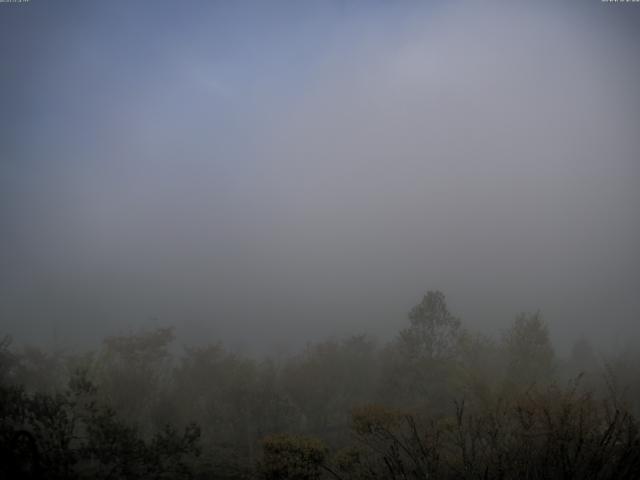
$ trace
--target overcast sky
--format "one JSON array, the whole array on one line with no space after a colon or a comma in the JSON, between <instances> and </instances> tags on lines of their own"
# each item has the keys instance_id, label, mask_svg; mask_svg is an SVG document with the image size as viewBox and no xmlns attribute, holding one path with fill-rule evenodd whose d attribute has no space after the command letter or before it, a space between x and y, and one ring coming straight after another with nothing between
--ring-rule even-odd
<instances>
[{"instance_id":1,"label":"overcast sky","mask_svg":"<svg viewBox=\"0 0 640 480\"><path fill-rule=\"evenodd\" d=\"M471 328L497 334L521 311L541 310L557 339L567 342L584 335L609 348L640 340L640 4L606 4L598 0L574 2L371 2L55 1L34 0L21 4L0 3L0 328L20 341L71 344L149 326L173 324L188 340L223 341L236 348L268 348L364 331L384 338L405 325L406 313L428 289L443 289L452 309Z\"/></svg>"}]
</instances>

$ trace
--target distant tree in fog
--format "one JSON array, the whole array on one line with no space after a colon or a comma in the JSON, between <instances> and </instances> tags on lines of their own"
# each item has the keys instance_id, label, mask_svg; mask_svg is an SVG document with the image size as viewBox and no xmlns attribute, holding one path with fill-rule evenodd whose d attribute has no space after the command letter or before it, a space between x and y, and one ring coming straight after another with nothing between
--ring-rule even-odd
<instances>
[{"instance_id":1,"label":"distant tree in fog","mask_svg":"<svg viewBox=\"0 0 640 480\"><path fill-rule=\"evenodd\" d=\"M421 302L409 312L410 327L400 332L400 337L404 347L411 356L435 359L450 358L456 354L461 334L460 321L449 312L444 294L439 291L429 291L423 298Z\"/></svg>"},{"instance_id":2,"label":"distant tree in fog","mask_svg":"<svg viewBox=\"0 0 640 480\"><path fill-rule=\"evenodd\" d=\"M507 378L510 383L528 386L539 383L546 383L552 381L555 368L555 353L550 339L548 327L542 319L540 312L532 314L520 314L503 337L503 343L507 359Z\"/></svg>"}]
</instances>

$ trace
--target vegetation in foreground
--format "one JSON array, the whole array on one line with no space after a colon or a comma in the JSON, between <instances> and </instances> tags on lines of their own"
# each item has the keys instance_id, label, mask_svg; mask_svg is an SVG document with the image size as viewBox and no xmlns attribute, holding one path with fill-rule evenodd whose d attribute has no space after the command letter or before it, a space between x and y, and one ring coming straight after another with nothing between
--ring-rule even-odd
<instances>
[{"instance_id":1,"label":"vegetation in foreground","mask_svg":"<svg viewBox=\"0 0 640 480\"><path fill-rule=\"evenodd\" d=\"M409 314L409 324L389 344L379 346L364 335L309 345L303 352L286 358L258 360L229 352L218 344L173 353L173 329L160 329L131 336L107 338L99 350L81 354L45 352L35 348L12 349L8 336L0 346L0 477L44 479L189 479L460 479L632 479L640 472L640 440L637 417L640 410L640 354L629 351L610 357L599 356L585 340L576 343L569 358L557 358L546 327L539 314L519 315L498 341L468 331L448 310L443 293L430 291Z\"/></svg>"}]
</instances>

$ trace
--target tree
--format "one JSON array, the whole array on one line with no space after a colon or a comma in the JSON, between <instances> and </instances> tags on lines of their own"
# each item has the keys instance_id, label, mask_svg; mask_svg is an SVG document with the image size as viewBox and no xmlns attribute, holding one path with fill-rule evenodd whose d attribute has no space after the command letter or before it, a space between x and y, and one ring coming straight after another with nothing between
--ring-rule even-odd
<instances>
[{"instance_id":1,"label":"tree","mask_svg":"<svg viewBox=\"0 0 640 480\"><path fill-rule=\"evenodd\" d=\"M529 315L522 313L515 320L511 327L503 336L503 344L507 358L507 380L512 385L519 385L530 386L537 383L546 383L551 380L555 369L555 353L549 335L548 326L544 322L539 312Z\"/></svg>"},{"instance_id":2,"label":"tree","mask_svg":"<svg viewBox=\"0 0 640 480\"><path fill-rule=\"evenodd\" d=\"M62 393L52 394L38 392L30 394L21 387L0 384L0 478L79 479L187 479L193 477L192 466L199 453L199 428L193 423L180 432L168 424L147 439L140 433L136 425L128 424L119 419L114 410L98 401L98 389L88 379L85 372L78 372L69 383L69 388Z\"/></svg>"},{"instance_id":3,"label":"tree","mask_svg":"<svg viewBox=\"0 0 640 480\"><path fill-rule=\"evenodd\" d=\"M121 417L131 422L145 419L147 425L157 417L156 411L163 387L169 382L171 358L169 348L174 339L173 328L160 328L147 332L141 332L134 335L109 337L104 342L104 346L94 365L97 383L101 384L101 392L109 403Z\"/></svg>"},{"instance_id":4,"label":"tree","mask_svg":"<svg viewBox=\"0 0 640 480\"><path fill-rule=\"evenodd\" d=\"M364 336L353 336L341 342L331 340L315 344L309 344L302 354L290 359L283 371L283 385L288 395L302 414L304 427L316 434L326 435L332 432L346 431L347 417L346 412L356 404L367 401L373 394L376 377L377 360L374 353L374 344Z\"/></svg>"},{"instance_id":5,"label":"tree","mask_svg":"<svg viewBox=\"0 0 640 480\"><path fill-rule=\"evenodd\" d=\"M461 334L460 321L449 312L444 294L439 291L429 291L418 305L412 308L409 313L410 327L400 332L401 341L409 354L413 356L434 359L445 359L453 357L457 352Z\"/></svg>"},{"instance_id":6,"label":"tree","mask_svg":"<svg viewBox=\"0 0 640 480\"><path fill-rule=\"evenodd\" d=\"M395 405L403 404L416 406L421 405L431 408L443 408L452 394L456 384L460 383L461 350L464 333L459 320L449 312L444 294L438 291L429 291L423 298L409 313L410 326L401 331L396 342L386 350L383 362L385 382L383 389L385 401Z\"/></svg>"},{"instance_id":7,"label":"tree","mask_svg":"<svg viewBox=\"0 0 640 480\"><path fill-rule=\"evenodd\" d=\"M260 473L265 480L320 480L323 470L323 465L327 457L328 450L324 444L317 438L281 434L269 436L263 440L263 458L259 466Z\"/></svg>"}]
</instances>

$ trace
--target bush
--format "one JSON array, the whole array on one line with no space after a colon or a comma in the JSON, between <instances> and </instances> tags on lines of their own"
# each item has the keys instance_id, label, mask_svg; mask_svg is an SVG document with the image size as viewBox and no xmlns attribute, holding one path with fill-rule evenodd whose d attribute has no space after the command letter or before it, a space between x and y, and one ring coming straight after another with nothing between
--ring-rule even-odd
<instances>
[{"instance_id":1,"label":"bush","mask_svg":"<svg viewBox=\"0 0 640 480\"><path fill-rule=\"evenodd\" d=\"M309 437L280 434L266 437L262 442L263 452L263 458L259 466L260 473L265 480L315 480L321 478L324 463L327 457L328 450L320 440Z\"/></svg>"}]
</instances>

